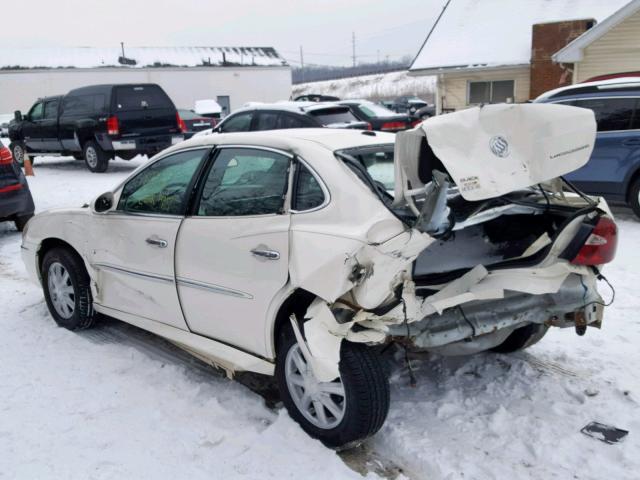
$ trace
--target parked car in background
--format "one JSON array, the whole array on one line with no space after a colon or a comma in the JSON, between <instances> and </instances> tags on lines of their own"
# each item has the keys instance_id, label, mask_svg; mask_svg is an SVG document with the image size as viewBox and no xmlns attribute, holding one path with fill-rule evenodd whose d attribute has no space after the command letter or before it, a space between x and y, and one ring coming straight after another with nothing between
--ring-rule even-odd
<instances>
[{"instance_id":1,"label":"parked car in background","mask_svg":"<svg viewBox=\"0 0 640 480\"><path fill-rule=\"evenodd\" d=\"M585 192L603 196L611 201L627 203L640 218L640 77L623 77L568 86L547 92L534 101L586 108L594 111L598 131L595 146L589 162L581 168L566 175L567 179Z\"/></svg>"},{"instance_id":2,"label":"parked car in background","mask_svg":"<svg viewBox=\"0 0 640 480\"><path fill-rule=\"evenodd\" d=\"M73 330L89 328L103 313L164 337L202 359L225 369L230 377L245 370L275 377L282 401L292 417L310 435L333 447L350 446L377 432L386 420L390 399L389 385L380 350L396 341L409 351L467 355L491 350L506 353L522 350L541 340L550 327L570 327L582 336L588 327L601 327L604 305L596 284L603 266L616 256L617 229L604 200L585 196L549 181L587 162L589 152L575 146L594 143L595 127L592 116L580 109L543 105L488 105L446 115L421 123L421 127L397 134L320 129L240 133L197 137L165 151L86 207L45 212L31 219L20 250L29 276L42 287L49 312L58 325ZM396 172L393 197L385 183L389 170Z\"/></svg>"},{"instance_id":3,"label":"parked car in background","mask_svg":"<svg viewBox=\"0 0 640 480\"><path fill-rule=\"evenodd\" d=\"M321 94L315 94L307 94L296 97L293 101L316 102L335 102L340 100L340 98L333 96Z\"/></svg>"},{"instance_id":4,"label":"parked car in background","mask_svg":"<svg viewBox=\"0 0 640 480\"><path fill-rule=\"evenodd\" d=\"M24 116L18 111L9 127L10 148L16 161L22 165L25 151L33 156L52 154L70 155L79 160L83 159L91 172L103 172L107 170L109 161L116 156L125 160L130 160L139 154L152 155L182 140L185 126L171 100L161 87L155 84L110 84L83 87L73 90L63 96L55 96L39 99Z\"/></svg>"},{"instance_id":5,"label":"parked car in background","mask_svg":"<svg viewBox=\"0 0 640 480\"><path fill-rule=\"evenodd\" d=\"M184 122L185 129L184 134L184 138L187 139L191 138L194 134L200 131L210 129L216 126L217 122L215 119L198 114L192 110L182 109L178 109L179 118Z\"/></svg>"},{"instance_id":6,"label":"parked car in background","mask_svg":"<svg viewBox=\"0 0 640 480\"><path fill-rule=\"evenodd\" d=\"M414 115L418 109L428 106L427 102L414 96L402 96L398 97L392 101L389 107L392 110L398 113L404 113Z\"/></svg>"},{"instance_id":7,"label":"parked car in background","mask_svg":"<svg viewBox=\"0 0 640 480\"><path fill-rule=\"evenodd\" d=\"M436 112L435 109L435 105L427 105L415 111L413 115L414 119L421 121L425 120L434 116L435 116Z\"/></svg>"},{"instance_id":8,"label":"parked car in background","mask_svg":"<svg viewBox=\"0 0 640 480\"><path fill-rule=\"evenodd\" d=\"M366 100L344 100L337 103L348 106L355 117L362 121L368 122L371 126L372 130L394 132L405 130L413 127L419 122L409 115L396 113L379 104Z\"/></svg>"},{"instance_id":9,"label":"parked car in background","mask_svg":"<svg viewBox=\"0 0 640 480\"><path fill-rule=\"evenodd\" d=\"M9 149L0 144L0 221L13 221L18 230L22 231L28 221L34 215L34 204L27 181L19 165L15 162Z\"/></svg>"},{"instance_id":10,"label":"parked car in background","mask_svg":"<svg viewBox=\"0 0 640 480\"><path fill-rule=\"evenodd\" d=\"M320 127L371 130L371 125L367 122L361 121L355 117L348 106L339 104L308 102L284 102L271 104L252 104L248 107L238 110L226 117L215 128L198 133L198 136L213 133L219 133L257 131L299 128L316 128Z\"/></svg>"},{"instance_id":11,"label":"parked car in background","mask_svg":"<svg viewBox=\"0 0 640 480\"><path fill-rule=\"evenodd\" d=\"M0 114L0 137L8 137L8 131L9 123L13 120L14 116L13 114Z\"/></svg>"}]
</instances>

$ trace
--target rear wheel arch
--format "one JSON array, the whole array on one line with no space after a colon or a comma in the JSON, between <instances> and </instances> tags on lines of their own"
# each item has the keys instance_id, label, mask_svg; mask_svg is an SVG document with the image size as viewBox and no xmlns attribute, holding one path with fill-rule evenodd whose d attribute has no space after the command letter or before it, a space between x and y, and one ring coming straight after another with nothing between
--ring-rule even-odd
<instances>
[{"instance_id":1,"label":"rear wheel arch","mask_svg":"<svg viewBox=\"0 0 640 480\"><path fill-rule=\"evenodd\" d=\"M299 319L302 318L307 309L316 297L314 294L304 289L298 288L289 295L280 306L276 315L271 337L272 351L277 353L278 340L282 332L283 327L287 325L291 314L295 314Z\"/></svg>"},{"instance_id":2,"label":"rear wheel arch","mask_svg":"<svg viewBox=\"0 0 640 480\"><path fill-rule=\"evenodd\" d=\"M640 166L633 174L630 179L627 185L626 194L625 198L626 202L633 210L636 215L640 218Z\"/></svg>"}]
</instances>

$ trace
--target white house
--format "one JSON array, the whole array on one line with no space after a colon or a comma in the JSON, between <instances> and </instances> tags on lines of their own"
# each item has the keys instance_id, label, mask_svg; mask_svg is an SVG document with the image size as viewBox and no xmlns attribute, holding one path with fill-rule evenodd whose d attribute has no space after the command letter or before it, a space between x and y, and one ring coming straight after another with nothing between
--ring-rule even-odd
<instances>
[{"instance_id":1,"label":"white house","mask_svg":"<svg viewBox=\"0 0 640 480\"><path fill-rule=\"evenodd\" d=\"M451 111L482 103L513 102L524 102L547 90L572 81L569 71L563 76L562 66L553 63L551 57L564 46L626 5L628 0L450 0L440 19L429 34L410 68L410 75L433 75L437 76L436 105L439 111ZM532 86L532 78L538 84ZM543 67L536 71L535 66ZM640 35L636 27L636 36Z\"/></svg>"},{"instance_id":2,"label":"white house","mask_svg":"<svg viewBox=\"0 0 640 480\"><path fill-rule=\"evenodd\" d=\"M10 113L16 110L27 110L37 98L50 95L63 94L74 88L95 84L120 83L156 83L162 86L172 99L178 108L194 108L195 100L214 99L228 112L240 107L245 103L251 101L269 102L289 99L291 92L291 71L287 63L273 48L257 47L126 47L123 54L121 47L107 48L79 47L67 48L0 48L0 113Z\"/></svg>"}]
</instances>

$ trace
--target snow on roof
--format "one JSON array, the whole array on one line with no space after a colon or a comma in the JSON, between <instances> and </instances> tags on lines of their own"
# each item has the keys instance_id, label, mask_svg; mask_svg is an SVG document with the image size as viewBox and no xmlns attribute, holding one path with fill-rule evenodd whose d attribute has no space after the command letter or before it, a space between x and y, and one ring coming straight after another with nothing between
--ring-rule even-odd
<instances>
[{"instance_id":1,"label":"snow on roof","mask_svg":"<svg viewBox=\"0 0 640 480\"><path fill-rule=\"evenodd\" d=\"M79 68L124 67L134 68L175 66L177 67L254 65L261 66L281 66L287 64L274 48L268 47L125 47L125 55L123 59L121 47L84 47L0 48L0 70L48 68Z\"/></svg>"},{"instance_id":2,"label":"snow on roof","mask_svg":"<svg viewBox=\"0 0 640 480\"><path fill-rule=\"evenodd\" d=\"M431 35L425 42L410 68L411 71L424 70L481 68L505 66L523 65L530 64L532 28L533 24L582 19L604 20L629 1L627 0L452 0Z\"/></svg>"},{"instance_id":3,"label":"snow on roof","mask_svg":"<svg viewBox=\"0 0 640 480\"><path fill-rule=\"evenodd\" d=\"M583 56L583 50L592 43L603 36L613 28L640 10L640 0L634 0L621 8L613 14L571 42L552 56L554 61L561 63L574 63L582 60Z\"/></svg>"}]
</instances>

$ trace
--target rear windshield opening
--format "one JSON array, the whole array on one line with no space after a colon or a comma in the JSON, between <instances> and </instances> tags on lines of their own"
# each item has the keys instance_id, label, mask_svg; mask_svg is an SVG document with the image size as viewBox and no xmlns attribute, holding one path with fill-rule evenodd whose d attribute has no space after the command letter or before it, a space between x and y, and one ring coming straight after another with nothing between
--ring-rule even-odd
<instances>
[{"instance_id":1,"label":"rear windshield opening","mask_svg":"<svg viewBox=\"0 0 640 480\"><path fill-rule=\"evenodd\" d=\"M172 102L163 90L158 85L147 85L145 86L136 86L116 87L116 107L118 111L154 109L165 108L173 108Z\"/></svg>"},{"instance_id":2,"label":"rear windshield opening","mask_svg":"<svg viewBox=\"0 0 640 480\"><path fill-rule=\"evenodd\" d=\"M346 157L356 162L367 173L371 180L389 193L392 193L394 186L394 144L383 144L344 150L336 152L338 156L344 158Z\"/></svg>"},{"instance_id":3,"label":"rear windshield opening","mask_svg":"<svg viewBox=\"0 0 640 480\"><path fill-rule=\"evenodd\" d=\"M357 122L358 120L350 111L348 108L334 108L330 109L326 109L316 110L307 112L312 116L318 119L322 125L327 125L339 123L348 123Z\"/></svg>"}]
</instances>

